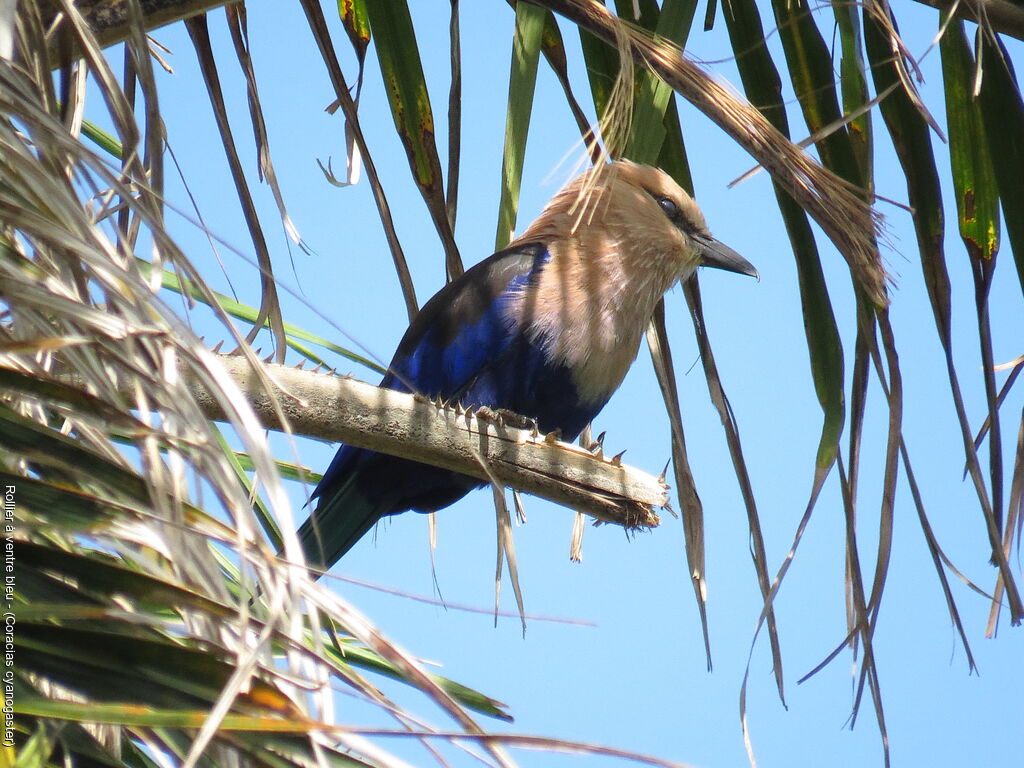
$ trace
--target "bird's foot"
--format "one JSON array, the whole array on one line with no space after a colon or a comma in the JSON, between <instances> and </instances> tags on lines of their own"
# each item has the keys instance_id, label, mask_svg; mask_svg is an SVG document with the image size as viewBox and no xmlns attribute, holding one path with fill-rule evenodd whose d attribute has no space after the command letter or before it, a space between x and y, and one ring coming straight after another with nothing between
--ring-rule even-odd
<instances>
[{"instance_id":1,"label":"bird's foot","mask_svg":"<svg viewBox=\"0 0 1024 768\"><path fill-rule=\"evenodd\" d=\"M517 413L504 409L493 409L487 406L482 406L476 412L477 418L482 420L489 421L503 427L507 426L518 429L529 430L536 436L539 432L537 424L535 420Z\"/></svg>"}]
</instances>

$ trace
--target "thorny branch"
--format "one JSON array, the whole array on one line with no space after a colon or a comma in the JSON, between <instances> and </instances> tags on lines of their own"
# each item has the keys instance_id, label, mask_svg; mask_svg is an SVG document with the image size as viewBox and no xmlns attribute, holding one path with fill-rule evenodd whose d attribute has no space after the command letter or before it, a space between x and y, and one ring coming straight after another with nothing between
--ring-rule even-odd
<instances>
[{"instance_id":1,"label":"thorny branch","mask_svg":"<svg viewBox=\"0 0 1024 768\"><path fill-rule=\"evenodd\" d=\"M269 394L246 360L228 355L220 359L266 428L281 429L274 400L294 433L326 440L338 441L444 467L488 481L492 475L501 483L575 509L598 520L632 529L650 528L660 525L655 508L668 505L667 489L664 480L623 464L618 458L605 458L599 447L595 453L536 432L524 422L514 426L517 417L483 409L474 411L455 404L442 405L414 395L383 389L351 378L332 376L282 365L264 364L265 372L279 389ZM198 379L192 378L189 385L205 414L214 420L224 418L223 408Z\"/></svg>"}]
</instances>

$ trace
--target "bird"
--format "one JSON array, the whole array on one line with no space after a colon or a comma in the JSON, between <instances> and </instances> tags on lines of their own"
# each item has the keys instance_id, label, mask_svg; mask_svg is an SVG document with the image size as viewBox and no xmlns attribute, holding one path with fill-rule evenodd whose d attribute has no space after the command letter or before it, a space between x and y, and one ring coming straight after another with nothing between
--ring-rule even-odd
<instances>
[{"instance_id":1,"label":"bird","mask_svg":"<svg viewBox=\"0 0 1024 768\"><path fill-rule=\"evenodd\" d=\"M546 205L536 220L504 249L479 262L434 295L415 316L399 344L380 386L468 406L512 411L534 420L539 430L574 440L602 409L628 373L658 300L676 283L689 277L701 265L757 277L757 270L739 254L711 236L697 203L664 170L623 160L598 165L567 183ZM298 533L309 567L327 570L384 516L410 511L434 513L484 484L481 480L441 468L343 444L311 496L317 505Z\"/></svg>"}]
</instances>

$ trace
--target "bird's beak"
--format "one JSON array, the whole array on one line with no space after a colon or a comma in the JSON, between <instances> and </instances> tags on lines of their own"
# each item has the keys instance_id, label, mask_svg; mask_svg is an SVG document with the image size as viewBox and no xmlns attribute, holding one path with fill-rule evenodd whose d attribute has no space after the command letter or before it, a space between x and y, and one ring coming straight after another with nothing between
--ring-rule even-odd
<instances>
[{"instance_id":1,"label":"bird's beak","mask_svg":"<svg viewBox=\"0 0 1024 768\"><path fill-rule=\"evenodd\" d=\"M759 279L759 273L755 267L735 251L712 237L698 234L690 236L700 248L700 266L710 267L747 275Z\"/></svg>"}]
</instances>

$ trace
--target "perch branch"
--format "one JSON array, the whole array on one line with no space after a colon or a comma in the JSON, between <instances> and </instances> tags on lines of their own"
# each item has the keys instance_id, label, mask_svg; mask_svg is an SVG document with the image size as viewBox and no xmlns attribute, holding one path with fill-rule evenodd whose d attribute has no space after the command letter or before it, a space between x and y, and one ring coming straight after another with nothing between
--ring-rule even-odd
<instances>
[{"instance_id":1,"label":"perch branch","mask_svg":"<svg viewBox=\"0 0 1024 768\"><path fill-rule=\"evenodd\" d=\"M439 466L487 481L489 477L479 460L486 461L489 471L502 483L582 512L598 520L634 529L655 527L660 523L655 508L668 504L667 488L663 480L616 461L508 422L513 421L487 409L471 412L455 406L443 406L418 396L381 388L346 377L338 377L276 364L264 364L265 372L278 389L270 395L247 361L239 357L227 356L220 360L267 429L282 429L274 408L274 397L294 433L330 441L339 441ZM223 421L226 413L197 376L187 377L192 392L208 417Z\"/></svg>"}]
</instances>

